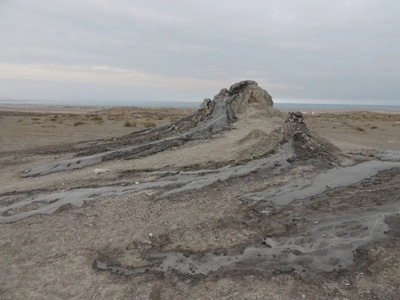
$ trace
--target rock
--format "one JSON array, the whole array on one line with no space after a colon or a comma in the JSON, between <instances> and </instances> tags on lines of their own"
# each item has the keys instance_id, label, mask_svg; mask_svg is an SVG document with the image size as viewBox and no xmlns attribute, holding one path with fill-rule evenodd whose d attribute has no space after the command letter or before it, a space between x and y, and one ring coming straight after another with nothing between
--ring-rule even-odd
<instances>
[{"instance_id":1,"label":"rock","mask_svg":"<svg viewBox=\"0 0 400 300\"><path fill-rule=\"evenodd\" d=\"M206 114L206 116L210 115L213 111L215 105L216 104L212 102L211 99L207 98L205 98L200 106L199 110L205 110Z\"/></svg>"},{"instance_id":2,"label":"rock","mask_svg":"<svg viewBox=\"0 0 400 300\"><path fill-rule=\"evenodd\" d=\"M289 120L288 118L289 122L290 122L298 124L304 124L304 118L302 113L300 112L290 112L289 115Z\"/></svg>"},{"instance_id":3,"label":"rock","mask_svg":"<svg viewBox=\"0 0 400 300\"><path fill-rule=\"evenodd\" d=\"M273 239L267 237L267 238L264 239L263 244L264 244L268 247L273 248L275 248L277 244Z\"/></svg>"},{"instance_id":4,"label":"rock","mask_svg":"<svg viewBox=\"0 0 400 300\"><path fill-rule=\"evenodd\" d=\"M205 98L200 106L199 110L200 108L200 110L208 108L209 104L211 101L211 99L207 98Z\"/></svg>"},{"instance_id":5,"label":"rock","mask_svg":"<svg viewBox=\"0 0 400 300\"><path fill-rule=\"evenodd\" d=\"M110 171L110 169L95 169L94 171L96 175L100 174L101 173L105 173Z\"/></svg>"}]
</instances>

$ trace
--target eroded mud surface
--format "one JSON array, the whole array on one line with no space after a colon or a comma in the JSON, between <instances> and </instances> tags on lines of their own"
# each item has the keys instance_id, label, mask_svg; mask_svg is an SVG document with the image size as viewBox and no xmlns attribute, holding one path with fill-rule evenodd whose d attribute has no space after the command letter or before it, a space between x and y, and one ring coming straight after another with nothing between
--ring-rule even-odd
<instances>
[{"instance_id":1,"label":"eroded mud surface","mask_svg":"<svg viewBox=\"0 0 400 300\"><path fill-rule=\"evenodd\" d=\"M165 276L173 274L188 275L209 275L218 276L222 274L237 271L244 271L269 274L276 271L287 272L330 272L345 269L354 263L354 251L359 247L373 241L378 241L385 238L389 227L385 222L385 217L400 214L400 203L380 206L378 211L371 212L366 209L351 210L334 216L330 214L320 214L315 218L319 220L313 223L298 236L286 236L275 239L266 238L264 242L239 248L225 249L220 249L194 254L182 252L146 253L145 258L150 261L156 260L156 263L142 267L123 267L108 257L103 255L98 256L93 263L94 267L103 270L107 270L122 275L135 275L147 273L163 274Z\"/></svg>"}]
</instances>

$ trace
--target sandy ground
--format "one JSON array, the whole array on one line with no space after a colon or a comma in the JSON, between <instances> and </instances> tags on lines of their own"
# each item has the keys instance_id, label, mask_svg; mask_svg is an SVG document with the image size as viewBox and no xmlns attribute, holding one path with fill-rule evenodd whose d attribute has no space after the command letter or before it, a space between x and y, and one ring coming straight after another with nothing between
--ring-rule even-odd
<instances>
[{"instance_id":1,"label":"sandy ground","mask_svg":"<svg viewBox=\"0 0 400 300\"><path fill-rule=\"evenodd\" d=\"M318 195L279 209L243 199L243 195L256 193L266 188L286 189L294 184L301 185L306 175L317 171L319 167L310 160L307 164L295 163L284 173L278 171L273 176L264 169L257 169L246 175L219 180L203 188L193 189L158 198L163 189L156 187L86 201L81 208L66 204L50 215L37 215L12 223L0 224L0 267L0 299L400 299L400 215L399 198L400 174L399 168L388 170L349 186L338 186ZM204 169L214 170L232 163L255 142L248 137L250 128L262 128L267 135L283 124L278 117L265 125L255 118L244 119L232 124L232 129L215 135L212 139L191 141L182 146L152 155L129 160L119 159L107 161L95 166L36 177L20 178L21 172L39 165L72 157L88 146L115 140L134 131L169 123L193 112L189 109L158 108L154 109L132 108L105 110L73 108L37 107L0 107L0 204L7 206L42 192L66 192L79 188L137 185L170 178L153 172L196 172L195 177L204 176ZM400 150L400 114L395 112L330 110L305 114L305 122L308 127L337 146L351 161L370 161L377 150ZM332 240L347 238L352 249L328 257L314 249L316 245L325 251L323 238L332 236ZM172 270L175 263L188 268L187 272L169 271L167 261L164 269L153 270L154 259L147 255L168 255ZM201 274L200 257L218 262L239 259L239 263ZM266 236L283 249L271 255L265 248ZM40 207L41 203L32 203L17 210L6 211L8 216ZM307 245L320 260L309 257L305 251L298 251L294 244ZM110 169L107 173L95 175L95 168ZM253 250L254 256L245 256Z\"/></svg>"}]
</instances>

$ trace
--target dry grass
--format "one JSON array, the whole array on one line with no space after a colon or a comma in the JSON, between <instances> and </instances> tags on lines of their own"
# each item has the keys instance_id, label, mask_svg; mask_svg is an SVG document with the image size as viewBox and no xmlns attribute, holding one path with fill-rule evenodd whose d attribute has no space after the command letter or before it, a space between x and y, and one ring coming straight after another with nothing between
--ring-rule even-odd
<instances>
[{"instance_id":1,"label":"dry grass","mask_svg":"<svg viewBox=\"0 0 400 300\"><path fill-rule=\"evenodd\" d=\"M141 121L143 122L138 122L138 124L143 125L145 128L154 127L156 126L156 123L147 121Z\"/></svg>"},{"instance_id":2,"label":"dry grass","mask_svg":"<svg viewBox=\"0 0 400 300\"><path fill-rule=\"evenodd\" d=\"M135 127L137 126L136 122L126 120L124 123L124 126L127 127Z\"/></svg>"},{"instance_id":3,"label":"dry grass","mask_svg":"<svg viewBox=\"0 0 400 300\"><path fill-rule=\"evenodd\" d=\"M83 124L85 123L81 120L78 120L74 122L73 125L74 126L84 125Z\"/></svg>"}]
</instances>

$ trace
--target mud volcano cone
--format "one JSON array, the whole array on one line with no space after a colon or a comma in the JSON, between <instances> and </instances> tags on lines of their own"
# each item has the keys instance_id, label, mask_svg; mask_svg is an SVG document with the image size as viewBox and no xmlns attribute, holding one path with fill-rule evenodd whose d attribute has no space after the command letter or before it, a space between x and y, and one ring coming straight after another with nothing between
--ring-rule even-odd
<instances>
[{"instance_id":1,"label":"mud volcano cone","mask_svg":"<svg viewBox=\"0 0 400 300\"><path fill-rule=\"evenodd\" d=\"M202 155L196 152L206 151L210 162L227 163L245 161L269 155L278 147L285 143L289 143L294 149L295 159L301 159L322 158L326 161L337 161L341 155L339 150L330 143L309 130L305 124L301 113L292 113L287 117L278 110L274 109L272 97L254 81L243 81L233 85L228 89L223 89L212 99L205 98L199 109L195 113L173 123L139 131L110 140L104 140L88 145L82 145L75 158L38 167L23 173L22 177L41 175L67 170L82 168L117 158L134 159L147 156L173 148L180 147L190 141L198 143L190 154ZM203 147L201 143L210 141L209 146Z\"/></svg>"}]
</instances>

